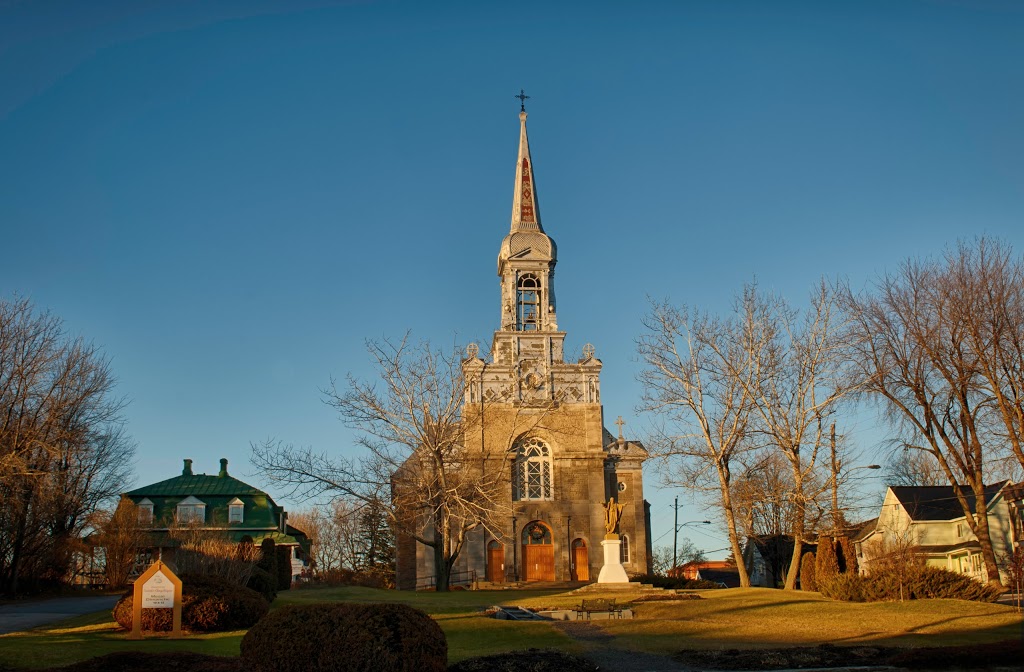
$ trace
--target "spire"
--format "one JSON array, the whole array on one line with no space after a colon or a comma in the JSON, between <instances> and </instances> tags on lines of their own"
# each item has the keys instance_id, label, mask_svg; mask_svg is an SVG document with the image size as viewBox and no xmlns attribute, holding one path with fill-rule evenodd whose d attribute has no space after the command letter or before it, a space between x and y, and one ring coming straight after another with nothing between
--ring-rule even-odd
<instances>
[{"instance_id":1,"label":"spire","mask_svg":"<svg viewBox=\"0 0 1024 672\"><path fill-rule=\"evenodd\" d=\"M540 218L532 161L530 156L526 126L527 114L523 105L519 116L521 124L520 139L517 162L511 222L511 232L530 231L543 231ZM526 97L521 91L520 97L523 103Z\"/></svg>"}]
</instances>

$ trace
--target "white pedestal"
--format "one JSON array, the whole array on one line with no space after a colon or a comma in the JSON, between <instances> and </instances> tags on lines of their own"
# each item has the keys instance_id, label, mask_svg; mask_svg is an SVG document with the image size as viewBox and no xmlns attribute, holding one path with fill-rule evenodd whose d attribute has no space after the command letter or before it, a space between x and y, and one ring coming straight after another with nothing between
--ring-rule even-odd
<instances>
[{"instance_id":1,"label":"white pedestal","mask_svg":"<svg viewBox=\"0 0 1024 672\"><path fill-rule=\"evenodd\" d=\"M606 539L601 541L604 554L604 563L600 571L598 579L598 584L613 583L628 583L629 579L620 561L621 553L621 539Z\"/></svg>"}]
</instances>

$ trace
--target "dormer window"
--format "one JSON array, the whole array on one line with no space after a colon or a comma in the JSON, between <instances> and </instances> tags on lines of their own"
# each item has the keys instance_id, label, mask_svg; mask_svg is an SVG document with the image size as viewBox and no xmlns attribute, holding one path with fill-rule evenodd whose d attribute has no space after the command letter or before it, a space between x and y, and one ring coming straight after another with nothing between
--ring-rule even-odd
<instances>
[{"instance_id":1,"label":"dormer window","mask_svg":"<svg viewBox=\"0 0 1024 672\"><path fill-rule=\"evenodd\" d=\"M148 524L152 522L154 518L154 505L152 501L147 498L145 498L137 503L138 517L138 522L144 524Z\"/></svg>"},{"instance_id":2,"label":"dormer window","mask_svg":"<svg viewBox=\"0 0 1024 672\"><path fill-rule=\"evenodd\" d=\"M237 497L228 503L228 510L229 512L228 523L242 523L244 518L244 503Z\"/></svg>"},{"instance_id":3,"label":"dormer window","mask_svg":"<svg viewBox=\"0 0 1024 672\"><path fill-rule=\"evenodd\" d=\"M540 330L541 284L534 274L524 274L519 278L517 286L517 329L521 331L535 331Z\"/></svg>"},{"instance_id":4,"label":"dormer window","mask_svg":"<svg viewBox=\"0 0 1024 672\"><path fill-rule=\"evenodd\" d=\"M178 504L176 510L176 519L178 523L198 523L200 524L205 522L205 514L206 504L193 496L189 496Z\"/></svg>"}]
</instances>

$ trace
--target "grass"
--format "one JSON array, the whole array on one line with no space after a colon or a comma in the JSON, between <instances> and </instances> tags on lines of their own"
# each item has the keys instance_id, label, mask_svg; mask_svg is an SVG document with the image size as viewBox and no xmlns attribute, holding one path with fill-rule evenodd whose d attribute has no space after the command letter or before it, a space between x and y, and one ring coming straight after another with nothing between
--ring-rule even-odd
<instances>
[{"instance_id":1,"label":"grass","mask_svg":"<svg viewBox=\"0 0 1024 672\"><path fill-rule=\"evenodd\" d=\"M601 621L596 625L617 639L617 646L656 653L674 652L683 649L766 648L824 644L846 645L870 643L878 645L910 647L980 644L1021 637L1022 619L1012 606L954 600L918 600L905 602L849 603L828 600L817 594L752 588L744 589L701 591L702 600L638 603L634 620ZM525 602L524 606L571 606L572 596L565 595L552 598L535 598Z\"/></svg>"},{"instance_id":2,"label":"grass","mask_svg":"<svg viewBox=\"0 0 1024 672\"><path fill-rule=\"evenodd\" d=\"M638 603L634 620L600 621L593 624L615 638L615 647L662 653L683 649L764 648L831 643L838 645L864 643L898 646L930 646L987 643L1021 636L1022 618L1012 607L953 600L932 600L901 603L852 604L827 600L817 594L761 589L701 591L702 600ZM450 661L531 647L551 647L577 654L584 648L547 622L504 622L482 616L481 610L496 604L571 608L581 600L579 595L549 591L460 591L449 593L413 593L352 587L287 591L274 602L274 608L292 604L340 601L406 603L433 615L447 635ZM58 666L115 651L136 650L155 652L182 650L236 657L244 631L196 635L178 641L155 635L140 641L128 640L105 611L24 632L0 636L0 664L31 668ZM587 597L624 597L622 592L588 593Z\"/></svg>"}]
</instances>

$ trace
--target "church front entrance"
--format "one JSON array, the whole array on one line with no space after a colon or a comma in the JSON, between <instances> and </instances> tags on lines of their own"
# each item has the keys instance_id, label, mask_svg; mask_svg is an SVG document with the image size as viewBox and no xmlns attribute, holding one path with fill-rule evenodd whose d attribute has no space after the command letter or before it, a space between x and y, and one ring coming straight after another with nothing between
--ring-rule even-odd
<instances>
[{"instance_id":1,"label":"church front entrance","mask_svg":"<svg viewBox=\"0 0 1024 672\"><path fill-rule=\"evenodd\" d=\"M525 581L554 581L555 577L554 549L551 528L541 521L533 521L525 526L522 535L523 577Z\"/></svg>"},{"instance_id":2,"label":"church front entrance","mask_svg":"<svg viewBox=\"0 0 1024 672\"><path fill-rule=\"evenodd\" d=\"M578 581L589 581L589 565L588 550L586 543L583 539L578 538L574 540L572 544L573 566L573 580Z\"/></svg>"}]
</instances>

